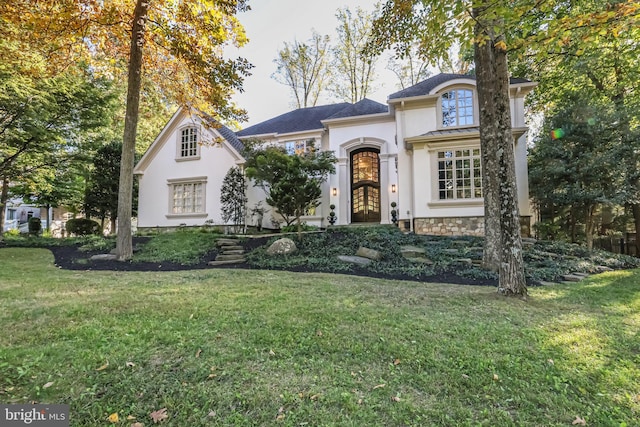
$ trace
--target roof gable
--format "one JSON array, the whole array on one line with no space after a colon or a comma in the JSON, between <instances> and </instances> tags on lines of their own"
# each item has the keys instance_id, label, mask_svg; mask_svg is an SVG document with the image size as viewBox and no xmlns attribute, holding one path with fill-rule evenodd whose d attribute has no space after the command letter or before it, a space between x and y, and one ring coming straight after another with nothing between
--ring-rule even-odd
<instances>
[{"instance_id":1,"label":"roof gable","mask_svg":"<svg viewBox=\"0 0 640 427\"><path fill-rule=\"evenodd\" d=\"M187 109L180 107L166 124L139 161L134 168L134 174L142 174L156 155L169 140L168 135L170 135L181 122L190 114ZM241 156L244 146L233 131L220 123L212 117L199 111L195 111L196 115L205 122L203 124L208 128L210 132L217 132L225 140L227 148L230 147L236 152L235 156Z\"/></svg>"}]
</instances>

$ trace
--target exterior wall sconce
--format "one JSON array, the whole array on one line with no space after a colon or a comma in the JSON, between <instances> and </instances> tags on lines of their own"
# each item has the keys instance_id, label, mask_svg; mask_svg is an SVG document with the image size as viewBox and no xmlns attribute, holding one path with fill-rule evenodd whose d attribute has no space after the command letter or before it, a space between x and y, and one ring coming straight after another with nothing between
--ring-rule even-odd
<instances>
[{"instance_id":1,"label":"exterior wall sconce","mask_svg":"<svg viewBox=\"0 0 640 427\"><path fill-rule=\"evenodd\" d=\"M334 187L332 190L332 194L333 196L337 196L337 188Z\"/></svg>"},{"instance_id":2,"label":"exterior wall sconce","mask_svg":"<svg viewBox=\"0 0 640 427\"><path fill-rule=\"evenodd\" d=\"M391 187L391 189L392 193L396 193L396 184L392 184Z\"/></svg>"}]
</instances>

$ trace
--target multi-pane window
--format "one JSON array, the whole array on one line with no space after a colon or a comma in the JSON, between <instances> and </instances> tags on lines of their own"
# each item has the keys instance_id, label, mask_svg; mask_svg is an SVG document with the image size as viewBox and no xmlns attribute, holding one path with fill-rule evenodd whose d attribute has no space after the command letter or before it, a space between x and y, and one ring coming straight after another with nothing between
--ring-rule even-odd
<instances>
[{"instance_id":1,"label":"multi-pane window","mask_svg":"<svg viewBox=\"0 0 640 427\"><path fill-rule=\"evenodd\" d=\"M192 183L177 183L172 185L172 213L177 214L200 213L204 212L204 184L201 182L194 182Z\"/></svg>"},{"instance_id":2,"label":"multi-pane window","mask_svg":"<svg viewBox=\"0 0 640 427\"><path fill-rule=\"evenodd\" d=\"M473 101L473 93L471 90L463 89L456 89L444 93L441 98L442 104L442 126L447 127L473 125L474 124Z\"/></svg>"},{"instance_id":3,"label":"multi-pane window","mask_svg":"<svg viewBox=\"0 0 640 427\"><path fill-rule=\"evenodd\" d=\"M198 133L196 128L191 127L181 130L181 137L179 153L179 157L182 158L193 157L198 156Z\"/></svg>"},{"instance_id":4,"label":"multi-pane window","mask_svg":"<svg viewBox=\"0 0 640 427\"><path fill-rule=\"evenodd\" d=\"M354 184L356 184L362 181L370 181L379 182L379 164L378 153L371 151L362 151L353 155L352 164L352 180Z\"/></svg>"},{"instance_id":5,"label":"multi-pane window","mask_svg":"<svg viewBox=\"0 0 640 427\"><path fill-rule=\"evenodd\" d=\"M293 155L302 155L314 150L313 140L300 140L298 141L288 141L284 143L285 149L288 154Z\"/></svg>"},{"instance_id":6,"label":"multi-pane window","mask_svg":"<svg viewBox=\"0 0 640 427\"><path fill-rule=\"evenodd\" d=\"M438 192L440 200L482 198L482 178L480 149L461 149L459 150L443 151L437 153L438 161Z\"/></svg>"}]
</instances>

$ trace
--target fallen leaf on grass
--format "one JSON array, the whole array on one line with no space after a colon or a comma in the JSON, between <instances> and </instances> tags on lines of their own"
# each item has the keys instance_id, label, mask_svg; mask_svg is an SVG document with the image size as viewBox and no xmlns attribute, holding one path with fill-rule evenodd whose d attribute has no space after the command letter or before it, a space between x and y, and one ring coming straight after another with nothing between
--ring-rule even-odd
<instances>
[{"instance_id":1,"label":"fallen leaf on grass","mask_svg":"<svg viewBox=\"0 0 640 427\"><path fill-rule=\"evenodd\" d=\"M374 386L373 389L374 390L381 388L383 388L387 385L385 384L381 384Z\"/></svg>"},{"instance_id":2,"label":"fallen leaf on grass","mask_svg":"<svg viewBox=\"0 0 640 427\"><path fill-rule=\"evenodd\" d=\"M46 389L52 386L55 383L52 381L50 382L46 382L48 383L44 384L42 388L45 389Z\"/></svg>"},{"instance_id":3,"label":"fallen leaf on grass","mask_svg":"<svg viewBox=\"0 0 640 427\"><path fill-rule=\"evenodd\" d=\"M462 374L462 378L465 379L469 379L470 377L466 374Z\"/></svg>"},{"instance_id":4,"label":"fallen leaf on grass","mask_svg":"<svg viewBox=\"0 0 640 427\"><path fill-rule=\"evenodd\" d=\"M212 410L212 412L211 410L208 414L208 416L213 418L217 416L217 413L216 412Z\"/></svg>"},{"instance_id":5,"label":"fallen leaf on grass","mask_svg":"<svg viewBox=\"0 0 640 427\"><path fill-rule=\"evenodd\" d=\"M321 330L317 330L316 333L317 336L321 337L323 334Z\"/></svg>"},{"instance_id":6,"label":"fallen leaf on grass","mask_svg":"<svg viewBox=\"0 0 640 427\"><path fill-rule=\"evenodd\" d=\"M310 400L317 400L319 396L319 394L315 394L311 396L310 395Z\"/></svg>"},{"instance_id":7,"label":"fallen leaf on grass","mask_svg":"<svg viewBox=\"0 0 640 427\"><path fill-rule=\"evenodd\" d=\"M572 425L579 425L586 426L586 420L578 416L576 416L576 418L572 423Z\"/></svg>"},{"instance_id":8,"label":"fallen leaf on grass","mask_svg":"<svg viewBox=\"0 0 640 427\"><path fill-rule=\"evenodd\" d=\"M118 423L119 421L119 417L118 413L113 413L108 417L108 421L112 423Z\"/></svg>"},{"instance_id":9,"label":"fallen leaf on grass","mask_svg":"<svg viewBox=\"0 0 640 427\"><path fill-rule=\"evenodd\" d=\"M550 365L554 365L554 363L553 358L552 360L551 358L547 360L547 363Z\"/></svg>"},{"instance_id":10,"label":"fallen leaf on grass","mask_svg":"<svg viewBox=\"0 0 640 427\"><path fill-rule=\"evenodd\" d=\"M499 380L499 376L497 374L493 374L493 379L494 381L498 381Z\"/></svg>"},{"instance_id":11,"label":"fallen leaf on grass","mask_svg":"<svg viewBox=\"0 0 640 427\"><path fill-rule=\"evenodd\" d=\"M275 352L271 349L270 348L269 355L271 356L275 356Z\"/></svg>"},{"instance_id":12,"label":"fallen leaf on grass","mask_svg":"<svg viewBox=\"0 0 640 427\"><path fill-rule=\"evenodd\" d=\"M141 422L137 422L130 425L132 426L129 427L144 427L144 424L140 423Z\"/></svg>"},{"instance_id":13,"label":"fallen leaf on grass","mask_svg":"<svg viewBox=\"0 0 640 427\"><path fill-rule=\"evenodd\" d=\"M108 360L105 364L96 369L96 371L102 371L108 368L109 364Z\"/></svg>"},{"instance_id":14,"label":"fallen leaf on grass","mask_svg":"<svg viewBox=\"0 0 640 427\"><path fill-rule=\"evenodd\" d=\"M202 349L198 349L195 356L197 358L199 358L202 352Z\"/></svg>"},{"instance_id":15,"label":"fallen leaf on grass","mask_svg":"<svg viewBox=\"0 0 640 427\"><path fill-rule=\"evenodd\" d=\"M396 396L393 396L391 399L396 402L400 402L401 401L400 397Z\"/></svg>"},{"instance_id":16,"label":"fallen leaf on grass","mask_svg":"<svg viewBox=\"0 0 640 427\"><path fill-rule=\"evenodd\" d=\"M127 415L127 420L135 420L136 418L135 416L129 415L128 417Z\"/></svg>"},{"instance_id":17,"label":"fallen leaf on grass","mask_svg":"<svg viewBox=\"0 0 640 427\"><path fill-rule=\"evenodd\" d=\"M126 362L126 367L134 367L136 366L135 363L131 362Z\"/></svg>"},{"instance_id":18,"label":"fallen leaf on grass","mask_svg":"<svg viewBox=\"0 0 640 427\"><path fill-rule=\"evenodd\" d=\"M401 363L400 359L395 359L393 363L393 364L397 366L398 365Z\"/></svg>"},{"instance_id":19,"label":"fallen leaf on grass","mask_svg":"<svg viewBox=\"0 0 640 427\"><path fill-rule=\"evenodd\" d=\"M284 411L284 407L280 407L278 411L278 416L277 414L276 420L279 421L283 420L285 417Z\"/></svg>"},{"instance_id":20,"label":"fallen leaf on grass","mask_svg":"<svg viewBox=\"0 0 640 427\"><path fill-rule=\"evenodd\" d=\"M360 405L363 403L363 399L358 399L357 404Z\"/></svg>"},{"instance_id":21,"label":"fallen leaf on grass","mask_svg":"<svg viewBox=\"0 0 640 427\"><path fill-rule=\"evenodd\" d=\"M154 423L158 423L168 418L168 414L166 413L167 409L168 408L164 408L160 409L150 413L150 417L151 417Z\"/></svg>"}]
</instances>

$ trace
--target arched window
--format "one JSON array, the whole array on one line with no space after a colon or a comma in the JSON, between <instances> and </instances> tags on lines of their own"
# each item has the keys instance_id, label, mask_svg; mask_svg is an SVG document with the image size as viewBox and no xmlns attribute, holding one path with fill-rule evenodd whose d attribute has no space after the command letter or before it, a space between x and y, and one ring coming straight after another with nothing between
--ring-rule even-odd
<instances>
[{"instance_id":1,"label":"arched window","mask_svg":"<svg viewBox=\"0 0 640 427\"><path fill-rule=\"evenodd\" d=\"M472 90L466 89L455 89L444 93L441 97L442 119L442 126L447 127L466 126L474 124L473 98L473 94Z\"/></svg>"}]
</instances>

